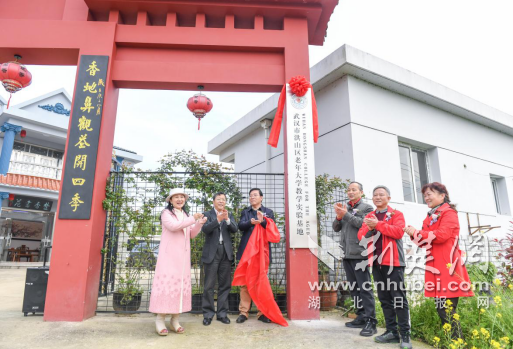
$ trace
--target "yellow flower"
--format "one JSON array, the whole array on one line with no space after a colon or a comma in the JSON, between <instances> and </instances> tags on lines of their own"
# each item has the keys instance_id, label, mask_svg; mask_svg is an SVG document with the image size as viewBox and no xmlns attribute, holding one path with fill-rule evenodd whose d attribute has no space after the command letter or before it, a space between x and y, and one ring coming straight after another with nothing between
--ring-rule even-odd
<instances>
[{"instance_id":1,"label":"yellow flower","mask_svg":"<svg viewBox=\"0 0 513 349\"><path fill-rule=\"evenodd\" d=\"M490 343L492 348L496 349L500 349L501 346L500 343L494 340L490 340L492 341Z\"/></svg>"},{"instance_id":2,"label":"yellow flower","mask_svg":"<svg viewBox=\"0 0 513 349\"><path fill-rule=\"evenodd\" d=\"M502 317L501 313L497 313L497 317L499 318L503 318Z\"/></svg>"},{"instance_id":3,"label":"yellow flower","mask_svg":"<svg viewBox=\"0 0 513 349\"><path fill-rule=\"evenodd\" d=\"M479 337L479 333L475 328L472 332L472 339L478 339Z\"/></svg>"},{"instance_id":4,"label":"yellow flower","mask_svg":"<svg viewBox=\"0 0 513 349\"><path fill-rule=\"evenodd\" d=\"M433 339L433 342L436 344L440 342L440 338L435 336Z\"/></svg>"},{"instance_id":5,"label":"yellow flower","mask_svg":"<svg viewBox=\"0 0 513 349\"><path fill-rule=\"evenodd\" d=\"M500 341L505 343L506 344L510 343L509 342L509 337L505 336L507 337L504 337L500 338Z\"/></svg>"},{"instance_id":6,"label":"yellow flower","mask_svg":"<svg viewBox=\"0 0 513 349\"><path fill-rule=\"evenodd\" d=\"M497 286L500 286L501 285L501 281L497 278L494 280L494 284Z\"/></svg>"},{"instance_id":7,"label":"yellow flower","mask_svg":"<svg viewBox=\"0 0 513 349\"><path fill-rule=\"evenodd\" d=\"M513 284L509 284L508 287L510 290L513 290Z\"/></svg>"},{"instance_id":8,"label":"yellow flower","mask_svg":"<svg viewBox=\"0 0 513 349\"><path fill-rule=\"evenodd\" d=\"M451 300L449 299L447 299L445 303L447 306L451 306L453 304Z\"/></svg>"},{"instance_id":9,"label":"yellow flower","mask_svg":"<svg viewBox=\"0 0 513 349\"><path fill-rule=\"evenodd\" d=\"M500 296L496 296L495 295L494 300L496 304L496 306L500 306L502 305L501 302L502 301Z\"/></svg>"},{"instance_id":10,"label":"yellow flower","mask_svg":"<svg viewBox=\"0 0 513 349\"><path fill-rule=\"evenodd\" d=\"M457 320L458 322L460 318L460 316L458 314L453 314L453 319Z\"/></svg>"},{"instance_id":11,"label":"yellow flower","mask_svg":"<svg viewBox=\"0 0 513 349\"><path fill-rule=\"evenodd\" d=\"M454 344L450 344L449 347L451 349L456 349L456 346Z\"/></svg>"},{"instance_id":12,"label":"yellow flower","mask_svg":"<svg viewBox=\"0 0 513 349\"><path fill-rule=\"evenodd\" d=\"M462 338L458 338L457 342L459 343L457 344L461 344L460 345L464 343L463 339Z\"/></svg>"},{"instance_id":13,"label":"yellow flower","mask_svg":"<svg viewBox=\"0 0 513 349\"><path fill-rule=\"evenodd\" d=\"M480 309L481 314L484 314L485 313L485 309L483 308Z\"/></svg>"},{"instance_id":14,"label":"yellow flower","mask_svg":"<svg viewBox=\"0 0 513 349\"><path fill-rule=\"evenodd\" d=\"M471 349L478 349L474 346L473 345Z\"/></svg>"},{"instance_id":15,"label":"yellow flower","mask_svg":"<svg viewBox=\"0 0 513 349\"><path fill-rule=\"evenodd\" d=\"M449 269L453 266L452 265L451 263L447 263L446 265L447 269Z\"/></svg>"},{"instance_id":16,"label":"yellow flower","mask_svg":"<svg viewBox=\"0 0 513 349\"><path fill-rule=\"evenodd\" d=\"M481 328L480 330L486 340L487 339L490 337L489 331L484 328Z\"/></svg>"},{"instance_id":17,"label":"yellow flower","mask_svg":"<svg viewBox=\"0 0 513 349\"><path fill-rule=\"evenodd\" d=\"M451 330L451 325L448 323L447 323L443 325L443 330L447 332Z\"/></svg>"}]
</instances>

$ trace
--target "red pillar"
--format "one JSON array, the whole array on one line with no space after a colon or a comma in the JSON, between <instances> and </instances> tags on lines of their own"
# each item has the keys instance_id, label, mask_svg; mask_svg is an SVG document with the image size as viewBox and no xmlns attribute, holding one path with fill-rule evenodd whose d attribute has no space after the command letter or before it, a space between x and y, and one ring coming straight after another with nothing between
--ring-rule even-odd
<instances>
[{"instance_id":1,"label":"red pillar","mask_svg":"<svg viewBox=\"0 0 513 349\"><path fill-rule=\"evenodd\" d=\"M318 297L318 291L312 291L308 283L318 281L318 261L308 248L301 248L291 249L289 245L289 240L290 232L288 223L290 219L288 209L289 203L291 200L288 190L288 176L287 165L288 161L287 150L286 113L284 113L283 127L281 133L284 138L285 184L285 205L287 246L286 255L287 297L287 310L289 319L294 320L317 320L321 317L319 309L309 308L309 297ZM308 25L306 19L299 19L285 18L284 25L286 31L293 34L285 50L285 78L287 82L294 76L301 75L310 80L310 75L308 45Z\"/></svg>"},{"instance_id":2,"label":"red pillar","mask_svg":"<svg viewBox=\"0 0 513 349\"><path fill-rule=\"evenodd\" d=\"M114 36L116 27L114 23L100 32L92 33L90 42L80 49L80 55L109 55L109 67L105 86L103 110L92 201L91 216L90 220L61 220L56 217L53 247L44 317L44 321L81 321L95 315L99 286L99 281L101 266L101 251L105 227L105 213L102 207L102 202L105 197L105 188L110 169L118 96L118 89L113 86L111 76L115 54ZM71 124L76 122L81 115L71 115L68 133L68 141ZM75 86L75 94L81 86ZM66 144L66 153L70 145Z\"/></svg>"}]
</instances>

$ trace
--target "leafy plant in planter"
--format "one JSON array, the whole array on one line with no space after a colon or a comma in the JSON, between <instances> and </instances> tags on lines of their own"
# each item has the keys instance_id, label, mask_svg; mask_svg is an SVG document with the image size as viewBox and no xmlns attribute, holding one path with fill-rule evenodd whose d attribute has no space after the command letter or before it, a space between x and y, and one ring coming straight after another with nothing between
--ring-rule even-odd
<instances>
[{"instance_id":1,"label":"leafy plant in planter","mask_svg":"<svg viewBox=\"0 0 513 349\"><path fill-rule=\"evenodd\" d=\"M322 238L327 231L327 229L324 224L330 216L327 214L336 201L334 196L337 191L346 191L350 180L343 180L338 177L330 177L328 174L316 175L315 186L316 184L317 222L318 222L317 229L318 246L322 246ZM319 283L322 287L319 292L321 303L321 310L328 310L334 307L337 301L337 290L329 290L327 286L330 280L330 266L327 266L319 257L318 262ZM327 223L331 225L331 221ZM335 278L339 277L335 274Z\"/></svg>"},{"instance_id":2,"label":"leafy plant in planter","mask_svg":"<svg viewBox=\"0 0 513 349\"><path fill-rule=\"evenodd\" d=\"M116 250L121 247L121 251L112 255L113 263L116 267L117 280L114 295L114 309L118 311L136 311L140 306L143 290L140 284L142 274L154 268L156 259L153 249L154 244L153 237L155 230L153 209L155 204L148 202L143 202L140 208L136 208L137 196L133 195L128 195L124 187L115 181L108 180L106 191L106 197L103 202L103 208L111 213L110 218L116 230L116 236L123 236L123 241L113 241L112 244L118 244ZM129 174L129 169L124 175L125 187L136 185L134 179ZM136 258L123 259L123 255L131 252L135 246L139 246ZM102 253L108 252L102 249Z\"/></svg>"}]
</instances>

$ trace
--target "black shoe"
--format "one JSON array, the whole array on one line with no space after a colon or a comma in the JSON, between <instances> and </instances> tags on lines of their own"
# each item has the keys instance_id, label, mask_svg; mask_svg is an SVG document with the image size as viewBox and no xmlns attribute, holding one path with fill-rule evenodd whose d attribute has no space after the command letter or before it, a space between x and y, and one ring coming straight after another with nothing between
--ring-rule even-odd
<instances>
[{"instance_id":1,"label":"black shoe","mask_svg":"<svg viewBox=\"0 0 513 349\"><path fill-rule=\"evenodd\" d=\"M345 323L346 328L347 327L354 328L362 328L365 326L366 322L364 319L355 319L355 320L348 322Z\"/></svg>"},{"instance_id":2,"label":"black shoe","mask_svg":"<svg viewBox=\"0 0 513 349\"><path fill-rule=\"evenodd\" d=\"M207 326L211 324L212 318L204 318L203 321L203 325Z\"/></svg>"},{"instance_id":3,"label":"black shoe","mask_svg":"<svg viewBox=\"0 0 513 349\"><path fill-rule=\"evenodd\" d=\"M411 343L409 334L401 334L401 341L400 348L403 349L412 349L412 345Z\"/></svg>"},{"instance_id":4,"label":"black shoe","mask_svg":"<svg viewBox=\"0 0 513 349\"><path fill-rule=\"evenodd\" d=\"M374 338L375 342L380 343L400 343L400 337L398 333L387 330L385 333L379 336L377 336Z\"/></svg>"},{"instance_id":5,"label":"black shoe","mask_svg":"<svg viewBox=\"0 0 513 349\"><path fill-rule=\"evenodd\" d=\"M236 322L239 323L243 323L248 319L245 315L241 315L237 318Z\"/></svg>"},{"instance_id":6,"label":"black shoe","mask_svg":"<svg viewBox=\"0 0 513 349\"><path fill-rule=\"evenodd\" d=\"M360 335L362 336L369 337L377 333L376 325L376 321L371 319L368 319L365 324L364 328L360 331Z\"/></svg>"},{"instance_id":7,"label":"black shoe","mask_svg":"<svg viewBox=\"0 0 513 349\"><path fill-rule=\"evenodd\" d=\"M258 320L263 322L265 323L269 323L273 322L264 315L261 315L258 319Z\"/></svg>"},{"instance_id":8,"label":"black shoe","mask_svg":"<svg viewBox=\"0 0 513 349\"><path fill-rule=\"evenodd\" d=\"M230 324L230 319L227 317L221 317L223 318L218 318L215 320L220 321L225 324Z\"/></svg>"}]
</instances>

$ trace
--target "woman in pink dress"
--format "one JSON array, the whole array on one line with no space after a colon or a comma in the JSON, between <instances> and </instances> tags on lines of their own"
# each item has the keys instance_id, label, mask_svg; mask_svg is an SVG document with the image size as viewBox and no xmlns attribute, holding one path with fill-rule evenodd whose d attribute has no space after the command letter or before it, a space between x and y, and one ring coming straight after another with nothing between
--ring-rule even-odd
<instances>
[{"instance_id":1,"label":"woman in pink dress","mask_svg":"<svg viewBox=\"0 0 513 349\"><path fill-rule=\"evenodd\" d=\"M180 313L191 311L191 263L190 240L197 236L206 220L200 212L191 216L183 209L188 196L182 189L172 189L166 200L168 206L163 210L161 215L162 233L158 256L151 294L149 311L157 314L156 323L156 330L159 335L166 336L168 332L165 322L165 314L172 314L170 325L173 331L180 334L185 331L178 321Z\"/></svg>"}]
</instances>

